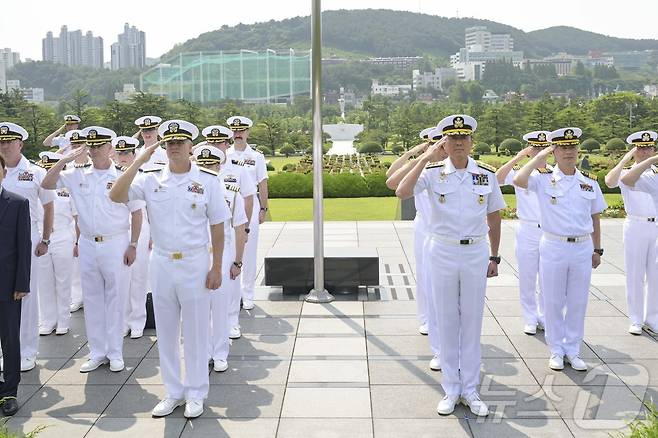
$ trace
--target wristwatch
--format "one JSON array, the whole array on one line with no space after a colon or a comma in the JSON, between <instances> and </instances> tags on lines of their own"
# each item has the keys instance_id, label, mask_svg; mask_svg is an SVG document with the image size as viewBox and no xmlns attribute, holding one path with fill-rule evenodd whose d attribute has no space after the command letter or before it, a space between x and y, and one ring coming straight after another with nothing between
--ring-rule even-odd
<instances>
[{"instance_id":1,"label":"wristwatch","mask_svg":"<svg viewBox=\"0 0 658 438\"><path fill-rule=\"evenodd\" d=\"M235 261L234 260L233 265L240 269L242 268L243 264L243 262L241 261Z\"/></svg>"},{"instance_id":2,"label":"wristwatch","mask_svg":"<svg viewBox=\"0 0 658 438\"><path fill-rule=\"evenodd\" d=\"M49 246L51 241L49 240L51 239L41 239L41 243L46 244L44 245Z\"/></svg>"},{"instance_id":3,"label":"wristwatch","mask_svg":"<svg viewBox=\"0 0 658 438\"><path fill-rule=\"evenodd\" d=\"M598 249L594 249L594 253L599 254L601 256L603 256L604 252L604 249L602 248Z\"/></svg>"},{"instance_id":4,"label":"wristwatch","mask_svg":"<svg viewBox=\"0 0 658 438\"><path fill-rule=\"evenodd\" d=\"M266 212L268 211L268 208L266 207L261 207L260 210Z\"/></svg>"},{"instance_id":5,"label":"wristwatch","mask_svg":"<svg viewBox=\"0 0 658 438\"><path fill-rule=\"evenodd\" d=\"M501 263L501 257L499 256L491 256L490 255L489 260L495 262L497 265Z\"/></svg>"},{"instance_id":6,"label":"wristwatch","mask_svg":"<svg viewBox=\"0 0 658 438\"><path fill-rule=\"evenodd\" d=\"M250 228L245 228L245 231L248 235L250 231Z\"/></svg>"},{"instance_id":7,"label":"wristwatch","mask_svg":"<svg viewBox=\"0 0 658 438\"><path fill-rule=\"evenodd\" d=\"M138 242L136 241L132 242L130 242L129 246L130 246L136 249L138 245Z\"/></svg>"}]
</instances>

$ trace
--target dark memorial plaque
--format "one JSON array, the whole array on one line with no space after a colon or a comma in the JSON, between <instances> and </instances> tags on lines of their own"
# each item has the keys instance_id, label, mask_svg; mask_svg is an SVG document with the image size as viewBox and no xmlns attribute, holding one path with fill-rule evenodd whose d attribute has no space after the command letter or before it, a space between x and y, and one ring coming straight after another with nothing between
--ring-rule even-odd
<instances>
[{"instance_id":1,"label":"dark memorial plaque","mask_svg":"<svg viewBox=\"0 0 658 438\"><path fill-rule=\"evenodd\" d=\"M358 293L358 286L372 286L379 285L379 261L376 249L354 248L325 248L325 288L330 293ZM313 249L310 247L290 248L272 248L264 259L265 271L265 285L270 286L283 286L283 294L298 294L307 293L313 288L314 278Z\"/></svg>"}]
</instances>

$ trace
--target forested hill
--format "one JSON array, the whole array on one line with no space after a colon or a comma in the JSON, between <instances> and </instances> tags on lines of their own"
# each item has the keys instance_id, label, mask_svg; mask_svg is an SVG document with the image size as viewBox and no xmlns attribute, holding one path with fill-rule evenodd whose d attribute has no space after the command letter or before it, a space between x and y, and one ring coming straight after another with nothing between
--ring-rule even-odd
<instances>
[{"instance_id":1,"label":"forested hill","mask_svg":"<svg viewBox=\"0 0 658 438\"><path fill-rule=\"evenodd\" d=\"M522 50L530 57L549 55L559 51L567 51L573 54L585 54L590 50L617 51L657 49L658 40L637 40L616 38L568 27L555 27L526 33L513 27L492 21L469 18L450 18L400 11L367 9L363 10L349 10L327 11L323 13L323 44L325 48L325 55L333 53L346 57L381 56L414 56L431 55L446 58L464 46L464 28L480 25L487 26L492 33L510 33L514 36L516 50ZM230 50L247 49L256 50L267 49L310 48L310 16L245 25L227 26L202 34L198 37L177 45L164 55L165 59L180 52Z\"/></svg>"}]
</instances>

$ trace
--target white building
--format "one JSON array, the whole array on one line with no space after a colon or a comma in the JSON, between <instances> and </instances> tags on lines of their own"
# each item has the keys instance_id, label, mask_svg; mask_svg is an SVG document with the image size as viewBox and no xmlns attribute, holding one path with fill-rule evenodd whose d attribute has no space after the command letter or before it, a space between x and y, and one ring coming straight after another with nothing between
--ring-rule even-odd
<instances>
[{"instance_id":1,"label":"white building","mask_svg":"<svg viewBox=\"0 0 658 438\"><path fill-rule=\"evenodd\" d=\"M443 91L445 81L450 80L455 80L457 77L457 73L455 69L451 68L436 68L434 72L420 72L420 70L413 70L412 75L412 84L414 89L427 88Z\"/></svg>"},{"instance_id":2,"label":"white building","mask_svg":"<svg viewBox=\"0 0 658 438\"><path fill-rule=\"evenodd\" d=\"M23 96L23 98L29 102L36 103L40 103L44 102L44 88L22 88L20 85L20 80L6 80L6 92L17 90L21 92Z\"/></svg>"},{"instance_id":3,"label":"white building","mask_svg":"<svg viewBox=\"0 0 658 438\"><path fill-rule=\"evenodd\" d=\"M371 91L373 95L380 95L390 97L396 97L401 95L410 93L412 90L412 85L401 84L395 85L383 84L379 84L378 80L372 80L372 84Z\"/></svg>"},{"instance_id":4,"label":"white building","mask_svg":"<svg viewBox=\"0 0 658 438\"><path fill-rule=\"evenodd\" d=\"M645 95L650 98L654 99L658 97L658 85L656 84L648 84L644 86L643 90Z\"/></svg>"},{"instance_id":5,"label":"white building","mask_svg":"<svg viewBox=\"0 0 658 438\"><path fill-rule=\"evenodd\" d=\"M509 34L493 34L484 26L476 26L465 29L465 49L481 52L489 52L493 51L498 52L510 52L514 50L514 44L513 37Z\"/></svg>"},{"instance_id":6,"label":"white building","mask_svg":"<svg viewBox=\"0 0 658 438\"><path fill-rule=\"evenodd\" d=\"M137 94L135 84L129 83L131 84L124 84L123 86L123 90L118 92L114 93L115 100L122 102L129 101L130 97L136 94Z\"/></svg>"},{"instance_id":7,"label":"white building","mask_svg":"<svg viewBox=\"0 0 658 438\"><path fill-rule=\"evenodd\" d=\"M146 65L145 34L143 31L139 31L135 26L130 27L129 23L125 23L123 33L118 35L118 41L111 46L111 66L112 70L116 70L126 68L134 68L143 69Z\"/></svg>"},{"instance_id":8,"label":"white building","mask_svg":"<svg viewBox=\"0 0 658 438\"><path fill-rule=\"evenodd\" d=\"M76 66L81 65L96 68L103 68L103 39L100 37L94 37L90 30L84 34L79 30L69 32L65 24L61 29L58 37L54 37L52 32L48 32L45 38L42 39L42 59L46 61L63 64L70 66Z\"/></svg>"}]
</instances>

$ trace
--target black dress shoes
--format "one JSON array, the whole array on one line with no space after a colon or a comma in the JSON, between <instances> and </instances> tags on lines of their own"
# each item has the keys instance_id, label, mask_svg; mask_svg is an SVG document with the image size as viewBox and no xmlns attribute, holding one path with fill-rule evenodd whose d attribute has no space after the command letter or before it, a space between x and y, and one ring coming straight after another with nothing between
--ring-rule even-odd
<instances>
[{"instance_id":1,"label":"black dress shoes","mask_svg":"<svg viewBox=\"0 0 658 438\"><path fill-rule=\"evenodd\" d=\"M4 401L1 406L2 412L5 416L11 416L15 415L19 408L16 398L9 398Z\"/></svg>"}]
</instances>

